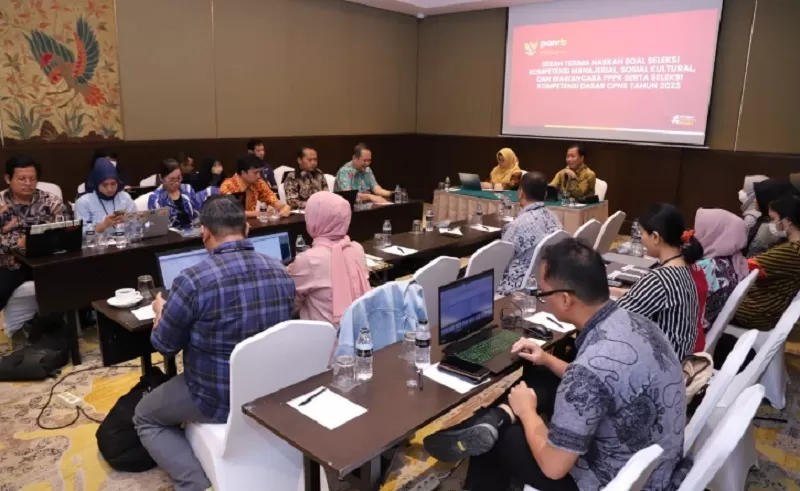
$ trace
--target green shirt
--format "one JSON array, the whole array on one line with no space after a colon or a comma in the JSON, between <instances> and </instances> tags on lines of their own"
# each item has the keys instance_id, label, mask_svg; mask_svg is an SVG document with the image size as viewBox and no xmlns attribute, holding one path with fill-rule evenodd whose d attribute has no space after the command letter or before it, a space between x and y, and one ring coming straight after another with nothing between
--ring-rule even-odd
<instances>
[{"instance_id":1,"label":"green shirt","mask_svg":"<svg viewBox=\"0 0 800 491\"><path fill-rule=\"evenodd\" d=\"M370 167L361 172L355 168L351 160L339 169L336 176L334 191L348 191L352 190L373 192L378 184Z\"/></svg>"}]
</instances>

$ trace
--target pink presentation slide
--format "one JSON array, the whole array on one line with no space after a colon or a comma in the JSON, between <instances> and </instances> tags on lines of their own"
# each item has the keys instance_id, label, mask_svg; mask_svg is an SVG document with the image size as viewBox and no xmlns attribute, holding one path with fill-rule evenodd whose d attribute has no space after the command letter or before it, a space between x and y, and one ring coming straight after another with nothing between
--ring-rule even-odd
<instances>
[{"instance_id":1,"label":"pink presentation slide","mask_svg":"<svg viewBox=\"0 0 800 491\"><path fill-rule=\"evenodd\" d=\"M513 46L507 123L512 127L539 127L653 132L667 134L673 132L704 134L715 53L718 10L710 9L621 18L516 27L512 33Z\"/></svg>"}]
</instances>

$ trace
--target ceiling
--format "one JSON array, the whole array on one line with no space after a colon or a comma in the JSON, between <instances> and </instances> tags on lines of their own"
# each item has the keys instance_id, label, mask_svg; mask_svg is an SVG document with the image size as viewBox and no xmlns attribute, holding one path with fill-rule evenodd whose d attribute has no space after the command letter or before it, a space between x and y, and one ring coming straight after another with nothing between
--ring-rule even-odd
<instances>
[{"instance_id":1,"label":"ceiling","mask_svg":"<svg viewBox=\"0 0 800 491\"><path fill-rule=\"evenodd\" d=\"M417 15L421 14L426 16L431 15L465 11L506 7L517 5L541 2L551 0L347 0L349 1L366 5L372 7L413 15Z\"/></svg>"}]
</instances>

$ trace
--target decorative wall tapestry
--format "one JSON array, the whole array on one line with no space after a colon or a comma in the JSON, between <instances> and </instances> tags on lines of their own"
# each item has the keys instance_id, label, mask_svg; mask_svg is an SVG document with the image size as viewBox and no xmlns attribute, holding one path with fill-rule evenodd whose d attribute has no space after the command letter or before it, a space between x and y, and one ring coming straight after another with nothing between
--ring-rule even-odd
<instances>
[{"instance_id":1,"label":"decorative wall tapestry","mask_svg":"<svg viewBox=\"0 0 800 491\"><path fill-rule=\"evenodd\" d=\"M119 139L123 138L120 105L120 86L114 4L112 0L3 0L0 4L0 111L3 138L16 140Z\"/></svg>"}]
</instances>

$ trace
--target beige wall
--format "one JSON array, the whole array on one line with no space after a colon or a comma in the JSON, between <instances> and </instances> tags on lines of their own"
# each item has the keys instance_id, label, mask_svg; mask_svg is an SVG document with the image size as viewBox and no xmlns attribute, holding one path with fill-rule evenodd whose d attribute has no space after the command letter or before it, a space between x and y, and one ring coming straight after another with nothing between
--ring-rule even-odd
<instances>
[{"instance_id":1,"label":"beige wall","mask_svg":"<svg viewBox=\"0 0 800 491\"><path fill-rule=\"evenodd\" d=\"M413 17L370 8L338 0L117 0L122 88L123 116L128 140L265 136L372 134L415 132L416 123L417 49L417 20Z\"/></svg>"}]
</instances>

